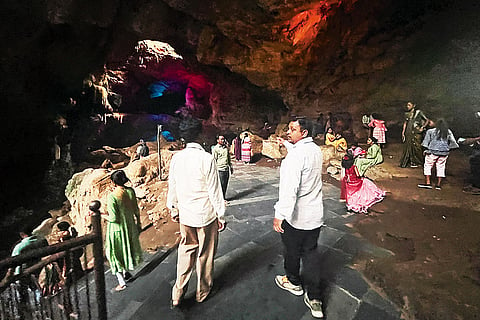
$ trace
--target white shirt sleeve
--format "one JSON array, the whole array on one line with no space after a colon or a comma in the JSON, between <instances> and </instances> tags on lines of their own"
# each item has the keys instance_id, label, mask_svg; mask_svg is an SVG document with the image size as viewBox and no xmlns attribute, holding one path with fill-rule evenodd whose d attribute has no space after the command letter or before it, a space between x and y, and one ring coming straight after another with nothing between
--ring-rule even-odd
<instances>
[{"instance_id":1,"label":"white shirt sleeve","mask_svg":"<svg viewBox=\"0 0 480 320\"><path fill-rule=\"evenodd\" d=\"M225 204L221 187L220 180L217 169L215 161L212 159L206 168L206 181L209 197L212 204L219 220L223 223L225 222L224 216L225 214Z\"/></svg>"},{"instance_id":2,"label":"white shirt sleeve","mask_svg":"<svg viewBox=\"0 0 480 320\"><path fill-rule=\"evenodd\" d=\"M168 209L176 208L178 209L177 205L178 201L176 191L176 186L175 173L174 175L175 169L175 157L173 157L171 161L169 170L168 189L166 205Z\"/></svg>"},{"instance_id":3,"label":"white shirt sleeve","mask_svg":"<svg viewBox=\"0 0 480 320\"><path fill-rule=\"evenodd\" d=\"M449 128L448 133L447 139L448 141L449 149L452 149L459 148L459 146L456 141L452 131Z\"/></svg>"},{"instance_id":4,"label":"white shirt sleeve","mask_svg":"<svg viewBox=\"0 0 480 320\"><path fill-rule=\"evenodd\" d=\"M291 220L297 199L297 195L301 180L301 173L303 164L301 160L294 156L291 149L291 153L286 157L282 163L280 170L279 201L275 205L275 218L282 220Z\"/></svg>"}]
</instances>

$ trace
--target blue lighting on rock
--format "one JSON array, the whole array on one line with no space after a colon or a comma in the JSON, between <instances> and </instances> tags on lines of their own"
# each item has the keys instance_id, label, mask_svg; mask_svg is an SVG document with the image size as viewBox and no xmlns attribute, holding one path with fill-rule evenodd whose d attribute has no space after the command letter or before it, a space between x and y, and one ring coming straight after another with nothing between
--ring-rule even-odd
<instances>
[{"instance_id":1,"label":"blue lighting on rock","mask_svg":"<svg viewBox=\"0 0 480 320\"><path fill-rule=\"evenodd\" d=\"M162 134L165 139L169 142L171 142L175 141L175 139L171 133L170 131L166 130L161 132L163 133Z\"/></svg>"},{"instance_id":2,"label":"blue lighting on rock","mask_svg":"<svg viewBox=\"0 0 480 320\"><path fill-rule=\"evenodd\" d=\"M170 116L166 114L149 114L148 117L152 120L161 124L163 124L167 123L171 120L171 116Z\"/></svg>"},{"instance_id":3,"label":"blue lighting on rock","mask_svg":"<svg viewBox=\"0 0 480 320\"><path fill-rule=\"evenodd\" d=\"M171 83L168 81L158 81L160 82L155 82L150 85L149 87L150 93L151 91L150 98L157 98L163 96L164 92L171 86Z\"/></svg>"}]
</instances>

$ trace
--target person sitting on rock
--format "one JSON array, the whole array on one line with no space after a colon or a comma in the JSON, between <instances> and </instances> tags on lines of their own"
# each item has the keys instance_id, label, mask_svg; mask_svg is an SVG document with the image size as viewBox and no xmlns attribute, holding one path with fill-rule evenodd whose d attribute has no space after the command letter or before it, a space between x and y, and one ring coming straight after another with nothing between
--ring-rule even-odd
<instances>
[{"instance_id":1,"label":"person sitting on rock","mask_svg":"<svg viewBox=\"0 0 480 320\"><path fill-rule=\"evenodd\" d=\"M366 151L364 150L360 147L358 145L355 141L354 143L352 143L350 147L347 151L347 152L350 151L354 158L360 157L364 157L366 155Z\"/></svg>"},{"instance_id":2,"label":"person sitting on rock","mask_svg":"<svg viewBox=\"0 0 480 320\"><path fill-rule=\"evenodd\" d=\"M360 176L364 176L367 169L383 162L383 157L380 146L378 145L378 141L375 137L371 137L367 139L367 143L369 146L366 156L363 158L358 156L355 160L355 165L357 168Z\"/></svg>"},{"instance_id":3,"label":"person sitting on rock","mask_svg":"<svg viewBox=\"0 0 480 320\"><path fill-rule=\"evenodd\" d=\"M368 210L375 204L383 200L386 194L386 192L377 187L369 178L360 177L358 170L354 163L355 162L354 157L349 149L342 160L342 173L340 202L346 202L348 211L359 213L368 214Z\"/></svg>"},{"instance_id":4,"label":"person sitting on rock","mask_svg":"<svg viewBox=\"0 0 480 320\"><path fill-rule=\"evenodd\" d=\"M340 133L335 133L331 127L329 127L326 134L325 135L325 145L330 145L334 146L335 150L339 152L344 152L347 148L347 143Z\"/></svg>"},{"instance_id":5,"label":"person sitting on rock","mask_svg":"<svg viewBox=\"0 0 480 320\"><path fill-rule=\"evenodd\" d=\"M140 139L139 143L141 144L136 148L136 153L139 159L140 158L145 157L149 155L149 149L147 145L146 144L143 139Z\"/></svg>"}]
</instances>

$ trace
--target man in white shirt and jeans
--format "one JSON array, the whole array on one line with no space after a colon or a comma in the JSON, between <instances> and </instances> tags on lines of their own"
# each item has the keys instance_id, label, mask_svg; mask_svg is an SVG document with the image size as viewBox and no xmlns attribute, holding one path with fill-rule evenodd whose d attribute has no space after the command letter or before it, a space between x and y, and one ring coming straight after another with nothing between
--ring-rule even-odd
<instances>
[{"instance_id":1,"label":"man in white shirt and jeans","mask_svg":"<svg viewBox=\"0 0 480 320\"><path fill-rule=\"evenodd\" d=\"M169 188L167 198L167 206L171 211L172 220L180 223L180 230L181 238L178 249L177 278L172 291L172 306L177 307L181 302L186 291L193 268L196 264L197 279L196 302L203 302L209 294L213 285L214 256L216 251L218 240L218 233L224 229L225 225L224 215L225 211L225 206L217 168L214 160L211 154L207 153L199 143L195 141L201 132L201 124L197 119L187 118L180 123L180 133L187 143L185 148L174 155L171 161L169 175Z\"/></svg>"},{"instance_id":2,"label":"man in white shirt and jeans","mask_svg":"<svg viewBox=\"0 0 480 320\"><path fill-rule=\"evenodd\" d=\"M310 308L313 317L323 318L321 296L317 275L305 273L316 269L309 266L312 262L312 255L316 252L318 238L323 221L323 206L322 179L321 175L323 158L321 150L313 141L311 136L312 128L311 122L303 118L299 118L290 122L287 134L288 142L288 154L282 162L280 169L279 199L275 206L275 217L273 223L274 230L280 233L285 248L284 255L284 267L287 275L277 275L274 280L279 287L297 296L304 295L305 304ZM304 273L300 277L300 260L302 260ZM308 291L304 294L304 288ZM281 144L282 139L278 139Z\"/></svg>"}]
</instances>

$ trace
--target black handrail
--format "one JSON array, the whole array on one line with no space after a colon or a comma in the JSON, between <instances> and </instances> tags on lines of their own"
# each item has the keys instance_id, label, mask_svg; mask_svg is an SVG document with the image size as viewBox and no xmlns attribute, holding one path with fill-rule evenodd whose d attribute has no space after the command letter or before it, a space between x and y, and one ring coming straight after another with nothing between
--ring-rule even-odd
<instances>
[{"instance_id":1,"label":"black handrail","mask_svg":"<svg viewBox=\"0 0 480 320\"><path fill-rule=\"evenodd\" d=\"M93 243L94 272L96 299L98 307L97 319L102 320L107 320L106 291L104 268L103 241L101 225L101 215L100 211L101 203L97 200L90 203L89 208L91 212L91 217L92 233L63 242L31 250L14 257L9 257L0 261L0 270L6 271L7 269L15 267L31 261L35 259L44 258L39 262L23 270L21 274L13 276L6 281L6 283L0 284L0 292L2 291L12 283L19 279L37 271L47 264L60 259L66 256L66 253Z\"/></svg>"}]
</instances>

